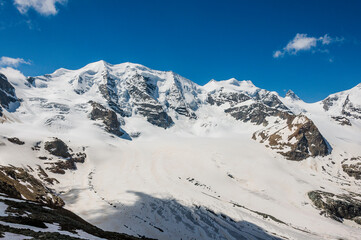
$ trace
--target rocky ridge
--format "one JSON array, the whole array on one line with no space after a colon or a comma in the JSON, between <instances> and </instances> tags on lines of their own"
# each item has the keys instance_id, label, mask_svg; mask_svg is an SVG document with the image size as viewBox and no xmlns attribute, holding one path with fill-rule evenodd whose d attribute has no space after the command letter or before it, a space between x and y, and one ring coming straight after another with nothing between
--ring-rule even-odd
<instances>
[{"instance_id":1,"label":"rocky ridge","mask_svg":"<svg viewBox=\"0 0 361 240\"><path fill-rule=\"evenodd\" d=\"M6 76L1 73L0 74L0 117L4 116L3 115L3 109L7 110L11 112L13 111L19 106L20 102L15 93L15 89L9 82Z\"/></svg>"}]
</instances>

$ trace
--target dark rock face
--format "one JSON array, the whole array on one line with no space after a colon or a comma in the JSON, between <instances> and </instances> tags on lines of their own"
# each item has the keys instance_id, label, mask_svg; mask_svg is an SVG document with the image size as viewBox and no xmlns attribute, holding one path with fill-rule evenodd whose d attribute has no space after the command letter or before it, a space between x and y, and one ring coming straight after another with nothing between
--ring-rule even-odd
<instances>
[{"instance_id":1,"label":"dark rock face","mask_svg":"<svg viewBox=\"0 0 361 240\"><path fill-rule=\"evenodd\" d=\"M323 109L326 111L328 111L330 108L331 107L335 104L333 103L339 99L337 96L331 96L329 97L328 97L322 101L323 105Z\"/></svg>"},{"instance_id":2,"label":"dark rock face","mask_svg":"<svg viewBox=\"0 0 361 240\"><path fill-rule=\"evenodd\" d=\"M9 108L12 103L16 103L19 104L19 101L17 97L16 96L14 87L9 83L5 75L4 75L0 73L0 116L4 115L3 114L2 108L9 110Z\"/></svg>"},{"instance_id":3,"label":"dark rock face","mask_svg":"<svg viewBox=\"0 0 361 240\"><path fill-rule=\"evenodd\" d=\"M61 114L65 114L69 113L70 109L71 108L67 105L54 102L46 102L48 103L43 103L42 106L44 109L55 110L59 113Z\"/></svg>"},{"instance_id":4,"label":"dark rock face","mask_svg":"<svg viewBox=\"0 0 361 240\"><path fill-rule=\"evenodd\" d=\"M61 174L65 174L65 170L77 170L76 163L84 163L86 158L86 154L81 152L76 153L72 153L72 150L61 140L57 138L53 138L55 139L52 141L45 142L44 147L49 153L53 155L58 157L63 158L56 162L51 161L45 163L51 165L45 169L49 170L54 173ZM45 157L39 157L40 159L47 160L47 158Z\"/></svg>"},{"instance_id":5,"label":"dark rock face","mask_svg":"<svg viewBox=\"0 0 361 240\"><path fill-rule=\"evenodd\" d=\"M30 86L35 86L35 78L33 77L29 77L25 80L27 80L27 86L32 87Z\"/></svg>"},{"instance_id":6,"label":"dark rock face","mask_svg":"<svg viewBox=\"0 0 361 240\"><path fill-rule=\"evenodd\" d=\"M0 192L6 194L11 197L17 198L21 198L21 195L19 191L12 185L5 181L1 181L0 179Z\"/></svg>"},{"instance_id":7,"label":"dark rock face","mask_svg":"<svg viewBox=\"0 0 361 240\"><path fill-rule=\"evenodd\" d=\"M51 190L49 189L32 175L29 170L24 169L11 166L0 166L0 191L3 193L13 197L20 198L22 195L25 199L45 204L56 207L60 207L64 205L64 203L61 198L53 194Z\"/></svg>"},{"instance_id":8,"label":"dark rock face","mask_svg":"<svg viewBox=\"0 0 361 240\"><path fill-rule=\"evenodd\" d=\"M182 105L182 106L174 108L175 111L179 114L187 117L191 119L197 119L197 117L195 113L189 110L189 108L184 105ZM169 119L168 120L169 122Z\"/></svg>"},{"instance_id":9,"label":"dark rock face","mask_svg":"<svg viewBox=\"0 0 361 240\"><path fill-rule=\"evenodd\" d=\"M150 123L159 127L166 128L164 129L171 127L174 123L172 119L166 112L161 104L155 99L151 96L154 96L157 86L153 85L153 83L147 78L141 75L137 74L132 78L127 81L128 90L129 94L133 101L137 113L145 117Z\"/></svg>"},{"instance_id":10,"label":"dark rock face","mask_svg":"<svg viewBox=\"0 0 361 240\"><path fill-rule=\"evenodd\" d=\"M344 103L343 102L342 110L342 114L348 117L353 117L357 119L361 119L361 108L357 107L350 101L349 96L347 96L347 97Z\"/></svg>"},{"instance_id":11,"label":"dark rock face","mask_svg":"<svg viewBox=\"0 0 361 240\"><path fill-rule=\"evenodd\" d=\"M286 112L273 108L261 103L254 103L252 104L239 107L235 107L226 109L225 112L228 113L236 119L245 122L251 122L256 124L259 125L263 124L264 126L268 125L268 120L267 122L266 118L272 116L277 116L283 119L287 118L289 114Z\"/></svg>"},{"instance_id":12,"label":"dark rock face","mask_svg":"<svg viewBox=\"0 0 361 240\"><path fill-rule=\"evenodd\" d=\"M345 125L352 126L352 125L349 119L345 117L341 116L332 116L332 120L333 119L341 125L343 126Z\"/></svg>"},{"instance_id":13,"label":"dark rock face","mask_svg":"<svg viewBox=\"0 0 361 240\"><path fill-rule=\"evenodd\" d=\"M360 180L361 178L361 156L357 156L359 157L353 157L349 159L344 159L342 162L342 167L343 171L349 175L350 177L354 177L355 179Z\"/></svg>"},{"instance_id":14,"label":"dark rock face","mask_svg":"<svg viewBox=\"0 0 361 240\"><path fill-rule=\"evenodd\" d=\"M286 97L287 97L294 100L301 100L292 90L288 90L285 96Z\"/></svg>"},{"instance_id":15,"label":"dark rock face","mask_svg":"<svg viewBox=\"0 0 361 240\"><path fill-rule=\"evenodd\" d=\"M98 103L91 101L89 102L93 108L89 116L91 120L102 120L102 121L105 126L105 130L110 133L116 135L120 137L125 133L121 131L120 130L120 123L115 112L112 110L106 109L105 107Z\"/></svg>"},{"instance_id":16,"label":"dark rock face","mask_svg":"<svg viewBox=\"0 0 361 240\"><path fill-rule=\"evenodd\" d=\"M223 111L229 114L236 119L245 122L250 122L254 123L258 125L268 125L266 118L272 116L276 116L285 119L287 114L292 112L279 100L278 96L269 91L260 90L251 96L244 93L236 92L224 92L222 88L220 90L208 94L207 98L207 102L212 105L220 106L227 103L231 106ZM242 103L249 100L253 100L254 101L241 106L237 106L237 104Z\"/></svg>"},{"instance_id":17,"label":"dark rock face","mask_svg":"<svg viewBox=\"0 0 361 240\"><path fill-rule=\"evenodd\" d=\"M278 110L285 111L289 111L289 110L280 100L276 95L270 92L268 92L260 99L262 103L269 107L274 108Z\"/></svg>"},{"instance_id":18,"label":"dark rock face","mask_svg":"<svg viewBox=\"0 0 361 240\"><path fill-rule=\"evenodd\" d=\"M298 116L286 114L282 115L287 119L285 126L280 128L273 129L273 127L253 133L253 140L260 140L261 143L267 143L267 146L273 149L280 150L279 153L287 157L288 160L300 161L310 156L326 156L331 150L323 137L313 122L305 116L300 115Z\"/></svg>"},{"instance_id":19,"label":"dark rock face","mask_svg":"<svg viewBox=\"0 0 361 240\"><path fill-rule=\"evenodd\" d=\"M4 233L15 233L18 239L26 239L49 240L70 240L85 239L78 237L72 237L68 235L76 233L78 230L88 233L88 239L94 239L125 240L148 239L144 237L140 238L119 233L105 231L97 227L92 225L73 213L59 206L59 207L50 206L50 208L46 204L30 201L20 200L7 194L0 199L1 206L5 206L5 214L0 215L0 237L5 236ZM48 228L47 224L51 224L59 226L59 230ZM21 228L14 227L10 224L22 224ZM35 226L39 229L33 230Z\"/></svg>"},{"instance_id":20,"label":"dark rock face","mask_svg":"<svg viewBox=\"0 0 361 240\"><path fill-rule=\"evenodd\" d=\"M55 139L52 141L45 142L44 147L50 154L60 157L65 158L70 158L71 156L69 152L68 146L61 140L57 138L53 138Z\"/></svg>"},{"instance_id":21,"label":"dark rock face","mask_svg":"<svg viewBox=\"0 0 361 240\"><path fill-rule=\"evenodd\" d=\"M173 78L174 82L168 93L166 97L166 101L165 105L170 107L168 108L173 109L174 109L177 114L182 115L191 119L197 119L197 118L196 114L192 111L194 110L198 107L196 102L192 105L194 106L190 106L186 103L184 95L184 91L190 92L195 95L196 95L194 89L188 88L188 87L184 89L180 81L180 77L178 74L172 73Z\"/></svg>"},{"instance_id":22,"label":"dark rock face","mask_svg":"<svg viewBox=\"0 0 361 240\"><path fill-rule=\"evenodd\" d=\"M357 119L361 119L361 109L358 105L357 107L350 99L348 94L345 100L342 104L342 107L341 114L347 117L352 117ZM327 111L335 104L335 102L339 100L340 99L336 96L331 96L322 101L324 110Z\"/></svg>"},{"instance_id":23,"label":"dark rock face","mask_svg":"<svg viewBox=\"0 0 361 240\"><path fill-rule=\"evenodd\" d=\"M285 154L289 159L296 160L300 160L309 156L326 156L329 152L329 148L325 140L315 125L311 120L307 118L307 122L299 124L292 124L297 127L296 131L289 137L294 137L298 140L297 144L293 147L291 151ZM292 125L291 119L293 120L295 116L291 116L288 120L288 125ZM303 153L304 155L299 156L299 152Z\"/></svg>"},{"instance_id":24,"label":"dark rock face","mask_svg":"<svg viewBox=\"0 0 361 240\"><path fill-rule=\"evenodd\" d=\"M12 138L7 138L9 142L19 145L23 145L26 143L20 140L19 139L19 138L14 137Z\"/></svg>"},{"instance_id":25,"label":"dark rock face","mask_svg":"<svg viewBox=\"0 0 361 240\"><path fill-rule=\"evenodd\" d=\"M108 72L104 72L103 75L104 84L99 85L99 90L102 95L107 101L110 108L114 111L119 114L123 117L130 116L129 113L127 113L121 109L118 103L119 101L119 97L117 91L117 86L116 86L114 78Z\"/></svg>"},{"instance_id":26,"label":"dark rock face","mask_svg":"<svg viewBox=\"0 0 361 240\"><path fill-rule=\"evenodd\" d=\"M312 191L308 193L308 196L313 203L318 209L322 210L320 214L324 215L333 219L341 222L345 219L352 220L361 225L360 216L361 218L361 201L356 198L361 196L357 194L344 195L346 194L341 195L337 195L332 193L321 191Z\"/></svg>"},{"instance_id":27,"label":"dark rock face","mask_svg":"<svg viewBox=\"0 0 361 240\"><path fill-rule=\"evenodd\" d=\"M162 106L158 104L139 103L141 104L136 104L136 108L138 113L143 116L146 117L147 121L156 126L161 127L166 129L173 125L173 121L171 117L164 111Z\"/></svg>"},{"instance_id":28,"label":"dark rock face","mask_svg":"<svg viewBox=\"0 0 361 240\"><path fill-rule=\"evenodd\" d=\"M228 103L232 106L238 103L240 103L248 100L251 99L248 95L242 93L232 92L225 92L222 91L211 94L208 94L207 98L207 102L212 105L215 105L219 106L223 104Z\"/></svg>"}]
</instances>

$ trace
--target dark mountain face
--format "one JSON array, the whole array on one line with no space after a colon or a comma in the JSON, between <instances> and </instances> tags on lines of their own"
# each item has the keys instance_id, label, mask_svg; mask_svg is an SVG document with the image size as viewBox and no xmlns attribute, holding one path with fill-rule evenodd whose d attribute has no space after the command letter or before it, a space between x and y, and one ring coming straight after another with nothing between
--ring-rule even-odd
<instances>
[{"instance_id":1,"label":"dark mountain face","mask_svg":"<svg viewBox=\"0 0 361 240\"><path fill-rule=\"evenodd\" d=\"M301 100L292 90L288 90L285 97L287 97L294 100Z\"/></svg>"},{"instance_id":2,"label":"dark mountain face","mask_svg":"<svg viewBox=\"0 0 361 240\"><path fill-rule=\"evenodd\" d=\"M15 89L9 82L5 75L4 75L0 73L0 118L2 115L2 108L6 109L7 110L12 111L19 105L19 101L15 93Z\"/></svg>"}]
</instances>

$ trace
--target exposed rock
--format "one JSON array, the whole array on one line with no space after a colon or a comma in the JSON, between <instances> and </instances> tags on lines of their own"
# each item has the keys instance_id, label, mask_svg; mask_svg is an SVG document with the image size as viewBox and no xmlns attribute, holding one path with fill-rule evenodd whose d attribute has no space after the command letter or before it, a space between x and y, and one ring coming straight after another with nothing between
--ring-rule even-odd
<instances>
[{"instance_id":1,"label":"exposed rock","mask_svg":"<svg viewBox=\"0 0 361 240\"><path fill-rule=\"evenodd\" d=\"M271 92L268 92L261 97L260 96L260 101L267 106L275 109L283 111L287 111L290 112L288 108L282 103L278 96Z\"/></svg>"},{"instance_id":2,"label":"exposed rock","mask_svg":"<svg viewBox=\"0 0 361 240\"><path fill-rule=\"evenodd\" d=\"M58 111L58 113L62 114L66 114L70 111L70 107L68 105L54 102L48 102L43 104L42 103L42 107L45 109L49 109L53 111L54 110Z\"/></svg>"},{"instance_id":3,"label":"exposed rock","mask_svg":"<svg viewBox=\"0 0 361 240\"><path fill-rule=\"evenodd\" d=\"M38 202L52 206L57 207L65 205L62 199L55 195L42 183L32 175L30 173L28 170L11 166L0 166L0 190L1 192L13 197L19 198L21 197L25 199Z\"/></svg>"},{"instance_id":4,"label":"exposed rock","mask_svg":"<svg viewBox=\"0 0 361 240\"><path fill-rule=\"evenodd\" d=\"M361 107L354 105L350 100L348 95L346 98L346 99L343 104L342 109L342 114L349 117L353 117L357 119L361 119Z\"/></svg>"},{"instance_id":5,"label":"exposed rock","mask_svg":"<svg viewBox=\"0 0 361 240\"><path fill-rule=\"evenodd\" d=\"M106 71L104 72L103 73L103 81L106 84L102 84L98 86L99 90L102 95L107 101L110 108L114 111L119 114L123 117L127 116L131 116L127 113L121 109L118 103L119 101L119 97L117 93L117 86L116 86L114 78Z\"/></svg>"},{"instance_id":6,"label":"exposed rock","mask_svg":"<svg viewBox=\"0 0 361 240\"><path fill-rule=\"evenodd\" d=\"M49 141L45 142L44 147L50 154L60 157L65 158L70 158L71 156L69 152L68 146L61 140L57 138L55 138L51 141Z\"/></svg>"},{"instance_id":7,"label":"exposed rock","mask_svg":"<svg viewBox=\"0 0 361 240\"><path fill-rule=\"evenodd\" d=\"M77 170L76 163L83 163L85 162L86 154L84 153L78 153L76 154L71 156L70 159L65 160L61 160L54 163L55 162L48 162L45 164L49 164L53 166L49 167L48 167L45 169L49 170L54 173L61 174L65 174L65 170Z\"/></svg>"},{"instance_id":8,"label":"exposed rock","mask_svg":"<svg viewBox=\"0 0 361 240\"><path fill-rule=\"evenodd\" d=\"M341 101L339 96L335 95L332 95L328 97L324 100L322 101L323 105L323 108L327 111L333 106L342 104L341 110L341 114L347 117L352 117L357 119L361 119L361 108L360 103L356 103L356 104L350 100L350 95L348 94L345 99Z\"/></svg>"},{"instance_id":9,"label":"exposed rock","mask_svg":"<svg viewBox=\"0 0 361 240\"><path fill-rule=\"evenodd\" d=\"M357 157L353 157L349 159L344 159L346 160L342 161L342 167L343 171L347 173L350 177L354 177L355 179L360 180L361 178L361 156Z\"/></svg>"},{"instance_id":10,"label":"exposed rock","mask_svg":"<svg viewBox=\"0 0 361 240\"><path fill-rule=\"evenodd\" d=\"M313 203L318 209L322 210L320 214L324 215L333 219L341 222L345 219L352 220L361 225L360 219L361 215L361 201L351 195L342 194L338 195L332 193L316 190L318 191L312 191L308 193L308 196Z\"/></svg>"},{"instance_id":11,"label":"exposed rock","mask_svg":"<svg viewBox=\"0 0 361 240\"><path fill-rule=\"evenodd\" d=\"M7 138L8 141L15 144L19 145L23 145L26 143L20 140L19 139L19 138L14 137L12 138Z\"/></svg>"},{"instance_id":12,"label":"exposed rock","mask_svg":"<svg viewBox=\"0 0 361 240\"><path fill-rule=\"evenodd\" d=\"M64 122L66 118L65 117L64 115L56 115L50 118L45 121L44 125L51 126L55 123L57 123Z\"/></svg>"},{"instance_id":13,"label":"exposed rock","mask_svg":"<svg viewBox=\"0 0 361 240\"><path fill-rule=\"evenodd\" d=\"M102 121L105 126L105 130L110 133L116 135L120 137L125 133L121 131L120 130L120 123L115 112L112 110L107 109L103 106L100 104L93 101L90 101L91 107L92 105L92 110L89 115L91 120L102 120Z\"/></svg>"},{"instance_id":14,"label":"exposed rock","mask_svg":"<svg viewBox=\"0 0 361 240\"><path fill-rule=\"evenodd\" d=\"M293 100L301 100L292 90L288 90L285 96L285 97L289 98Z\"/></svg>"},{"instance_id":15,"label":"exposed rock","mask_svg":"<svg viewBox=\"0 0 361 240\"><path fill-rule=\"evenodd\" d=\"M171 117L167 114L160 103L155 99L153 97L157 88L150 80L150 79L138 74L133 77L127 80L127 85L129 94L131 97L135 107L137 113L145 117L147 121L156 126L164 128L168 128L173 125L173 121Z\"/></svg>"},{"instance_id":16,"label":"exposed rock","mask_svg":"<svg viewBox=\"0 0 361 240\"><path fill-rule=\"evenodd\" d=\"M141 132L132 132L129 134L131 138L136 138L140 136L141 134Z\"/></svg>"},{"instance_id":17,"label":"exposed rock","mask_svg":"<svg viewBox=\"0 0 361 240\"><path fill-rule=\"evenodd\" d=\"M77 231L82 231L88 234L88 239L97 239L126 240L147 239L145 238L140 238L119 233L105 231L97 227L92 225L70 211L60 207L52 208L40 203L36 203L29 201L15 199L10 196L1 196L0 201L1 205L5 207L4 212L0 217L0 239L6 233L13 233L17 235L19 240L21 236L24 239L51 240L72 240L85 239L77 234ZM54 228L48 227L49 224L60 227ZM76 236L80 237L72 237L68 235ZM35 226L37 230L33 230Z\"/></svg>"},{"instance_id":18,"label":"exposed rock","mask_svg":"<svg viewBox=\"0 0 361 240\"><path fill-rule=\"evenodd\" d=\"M258 102L247 105L246 105L238 107L229 108L224 111L228 113L236 119L245 122L251 122L256 124L259 125L263 124L264 126L268 125L268 121L266 119L267 117L274 116L281 117L279 118L284 119L288 118L289 114L288 112L282 111L275 108L270 107L262 103Z\"/></svg>"},{"instance_id":19,"label":"exposed rock","mask_svg":"<svg viewBox=\"0 0 361 240\"><path fill-rule=\"evenodd\" d=\"M189 108L183 105L175 108L173 109L179 114L187 117L191 119L197 119L197 117L195 113L189 110Z\"/></svg>"},{"instance_id":20,"label":"exposed rock","mask_svg":"<svg viewBox=\"0 0 361 240\"><path fill-rule=\"evenodd\" d=\"M222 90L214 93L209 93L207 97L207 102L212 105L216 105L219 106L229 102L230 106L234 106L234 105L248 100L251 99L248 95L242 93L232 92L223 92Z\"/></svg>"},{"instance_id":21,"label":"exposed rock","mask_svg":"<svg viewBox=\"0 0 361 240\"><path fill-rule=\"evenodd\" d=\"M35 80L37 80L33 77L27 77L26 81L27 80L26 86L27 85L28 87L35 86Z\"/></svg>"},{"instance_id":22,"label":"exposed rock","mask_svg":"<svg viewBox=\"0 0 361 240\"><path fill-rule=\"evenodd\" d=\"M322 101L323 107L324 110L327 111L334 105L334 101L335 103L339 98L336 96L330 96L328 97Z\"/></svg>"},{"instance_id":23,"label":"exposed rock","mask_svg":"<svg viewBox=\"0 0 361 240\"><path fill-rule=\"evenodd\" d=\"M54 163L45 163L51 165L51 167L47 167L46 169L54 173L59 174L64 174L66 173L65 170L75 170L77 169L74 161L70 160L66 160L68 161L58 161Z\"/></svg>"},{"instance_id":24,"label":"exposed rock","mask_svg":"<svg viewBox=\"0 0 361 240\"><path fill-rule=\"evenodd\" d=\"M34 151L39 151L41 148L41 141L39 141L35 143L33 147L30 148Z\"/></svg>"},{"instance_id":25,"label":"exposed rock","mask_svg":"<svg viewBox=\"0 0 361 240\"><path fill-rule=\"evenodd\" d=\"M3 112L2 108L13 111L16 108L20 105L19 99L16 96L14 87L11 85L6 77L6 76L1 73L0 74L0 117L3 116Z\"/></svg>"},{"instance_id":26,"label":"exposed rock","mask_svg":"<svg viewBox=\"0 0 361 240\"><path fill-rule=\"evenodd\" d=\"M287 157L287 159L299 161L311 156L326 156L331 150L323 137L313 122L305 116L301 115L297 116L291 115L282 115L287 117L287 121L281 127L277 125L254 133L253 135L253 139L258 140L262 143L266 143L268 147L278 150L279 153Z\"/></svg>"},{"instance_id":27,"label":"exposed rock","mask_svg":"<svg viewBox=\"0 0 361 240\"><path fill-rule=\"evenodd\" d=\"M42 167L38 165L38 174L39 178L49 184L54 185L54 183L59 183L59 181L58 180L54 178L50 178L43 168Z\"/></svg>"},{"instance_id":28,"label":"exposed rock","mask_svg":"<svg viewBox=\"0 0 361 240\"><path fill-rule=\"evenodd\" d=\"M45 162L45 164L51 165L45 169L49 170L54 173L61 174L65 174L65 170L77 170L76 163L84 163L86 158L86 154L81 152L76 153L72 153L72 149L71 149L61 140L57 138L54 138L54 140L45 142L44 147L49 153L55 156L60 157L57 162L49 161L51 162ZM46 156L43 160L47 160ZM51 160L53 159L48 159Z\"/></svg>"},{"instance_id":29,"label":"exposed rock","mask_svg":"<svg viewBox=\"0 0 361 240\"><path fill-rule=\"evenodd\" d=\"M350 126L352 125L349 119L345 117L341 116L332 116L332 120L333 119L341 125L344 125L342 126L346 125Z\"/></svg>"},{"instance_id":30,"label":"exposed rock","mask_svg":"<svg viewBox=\"0 0 361 240\"><path fill-rule=\"evenodd\" d=\"M11 197L17 198L21 198L21 195L19 191L12 185L2 180L0 180L0 192L6 194Z\"/></svg>"},{"instance_id":31,"label":"exposed rock","mask_svg":"<svg viewBox=\"0 0 361 240\"><path fill-rule=\"evenodd\" d=\"M171 117L164 111L162 106L158 104L154 105L155 104L142 103L140 104L136 104L137 113L141 114L142 116L146 117L147 121L156 126L161 127L166 129L173 125L173 121Z\"/></svg>"}]
</instances>

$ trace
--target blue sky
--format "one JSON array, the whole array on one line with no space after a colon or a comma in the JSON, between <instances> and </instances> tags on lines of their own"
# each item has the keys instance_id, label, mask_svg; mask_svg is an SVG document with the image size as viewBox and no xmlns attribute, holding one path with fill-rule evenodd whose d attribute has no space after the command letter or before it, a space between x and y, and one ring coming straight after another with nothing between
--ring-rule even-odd
<instances>
[{"instance_id":1,"label":"blue sky","mask_svg":"<svg viewBox=\"0 0 361 240\"><path fill-rule=\"evenodd\" d=\"M234 77L240 80L251 80L256 86L284 94L286 90L292 89L303 99L308 102L321 100L331 93L351 88L361 82L361 1L334 1L330 0L296 1L246 1L228 0L218 1L184 0L180 1L142 0L134 1L108 0L0 0L0 56L23 59L22 64L3 61L3 67L7 64L18 68L26 75L39 75L50 73L59 68L77 69L87 64L101 59L114 64L128 61L142 64L151 68L161 70L171 70L202 85L212 79L220 80Z\"/></svg>"}]
</instances>

